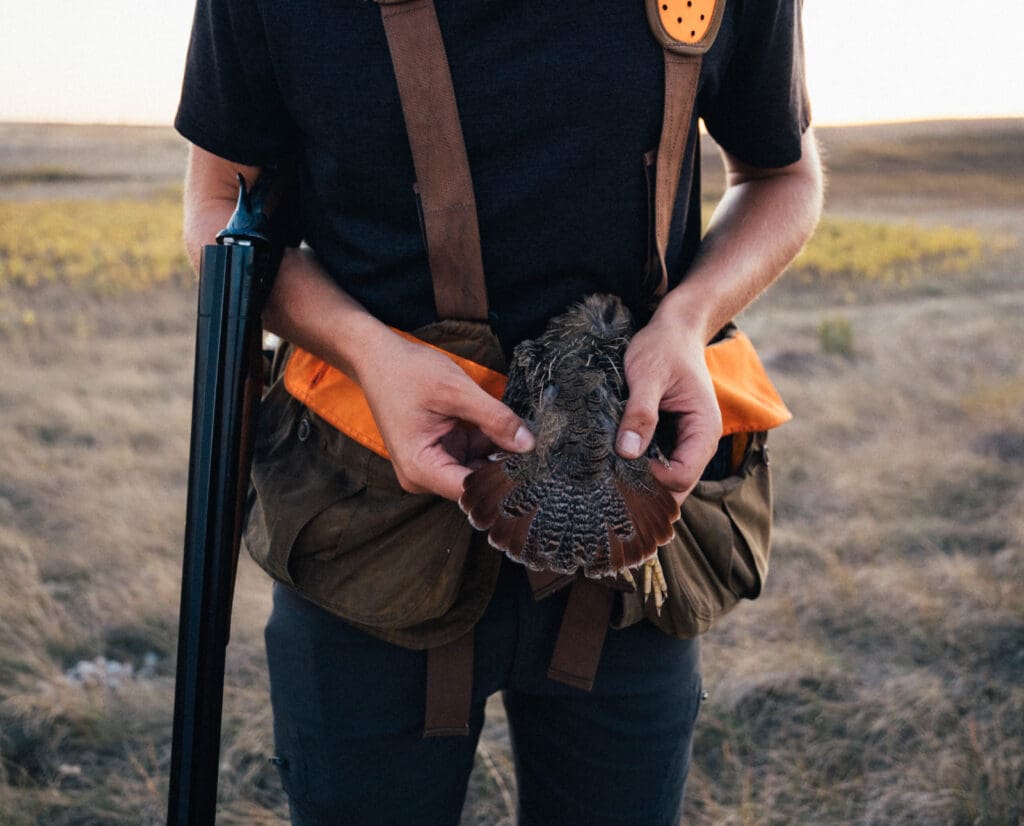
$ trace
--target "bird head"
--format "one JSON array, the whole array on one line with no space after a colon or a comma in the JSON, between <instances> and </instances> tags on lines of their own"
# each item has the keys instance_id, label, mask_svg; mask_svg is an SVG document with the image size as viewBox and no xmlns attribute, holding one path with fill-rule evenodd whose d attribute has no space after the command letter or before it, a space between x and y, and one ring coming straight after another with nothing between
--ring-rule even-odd
<instances>
[{"instance_id":1,"label":"bird head","mask_svg":"<svg viewBox=\"0 0 1024 826\"><path fill-rule=\"evenodd\" d=\"M633 321L632 314L618 297L610 294L595 294L587 297L565 315L567 332L578 333L585 333L600 339L616 339L624 337L628 338L633 333Z\"/></svg>"}]
</instances>

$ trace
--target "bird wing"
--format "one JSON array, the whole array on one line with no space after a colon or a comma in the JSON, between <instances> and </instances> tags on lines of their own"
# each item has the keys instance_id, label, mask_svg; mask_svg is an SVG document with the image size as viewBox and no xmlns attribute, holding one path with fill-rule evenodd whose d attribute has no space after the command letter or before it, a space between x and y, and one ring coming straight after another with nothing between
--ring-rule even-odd
<instances>
[{"instance_id":1,"label":"bird wing","mask_svg":"<svg viewBox=\"0 0 1024 826\"><path fill-rule=\"evenodd\" d=\"M502 401L522 418L531 421L535 415L536 401L535 385L541 347L535 340L528 340L519 344L514 350L508 373L508 379Z\"/></svg>"}]
</instances>

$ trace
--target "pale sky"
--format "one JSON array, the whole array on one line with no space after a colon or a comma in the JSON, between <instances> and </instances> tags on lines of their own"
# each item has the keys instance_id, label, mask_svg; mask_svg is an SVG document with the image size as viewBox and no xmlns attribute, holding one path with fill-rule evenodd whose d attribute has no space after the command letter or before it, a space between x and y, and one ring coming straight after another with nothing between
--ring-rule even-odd
<instances>
[{"instance_id":1,"label":"pale sky","mask_svg":"<svg viewBox=\"0 0 1024 826\"><path fill-rule=\"evenodd\" d=\"M1024 115L1024 59L1020 58L1024 34L1024 0L858 0L805 0L804 14L810 91L817 124L962 116ZM178 95L193 5L189 0L85 0L0 0L0 120L154 123L170 124Z\"/></svg>"}]
</instances>

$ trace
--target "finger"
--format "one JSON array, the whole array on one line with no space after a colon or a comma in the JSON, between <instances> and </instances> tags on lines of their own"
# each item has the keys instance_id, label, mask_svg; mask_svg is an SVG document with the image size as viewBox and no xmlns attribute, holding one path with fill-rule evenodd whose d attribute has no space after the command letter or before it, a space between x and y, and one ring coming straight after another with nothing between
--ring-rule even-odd
<instances>
[{"instance_id":1,"label":"finger","mask_svg":"<svg viewBox=\"0 0 1024 826\"><path fill-rule=\"evenodd\" d=\"M460 465L452 464L438 469L435 478L436 482L433 487L433 492L449 500L458 501L463 492L464 480L471 472L470 468Z\"/></svg>"},{"instance_id":2,"label":"finger","mask_svg":"<svg viewBox=\"0 0 1024 826\"><path fill-rule=\"evenodd\" d=\"M721 426L719 422L693 414L683 417L680 427L679 439L670 459L668 469L659 463L652 463L652 471L659 482L675 493L685 495L689 493L699 480L705 468L715 453L721 433Z\"/></svg>"},{"instance_id":3,"label":"finger","mask_svg":"<svg viewBox=\"0 0 1024 826\"><path fill-rule=\"evenodd\" d=\"M645 452L653 437L658 420L658 411L661 398L661 389L652 384L642 384L630 395L619 426L616 444L616 449L620 456L627 459L637 458Z\"/></svg>"},{"instance_id":4,"label":"finger","mask_svg":"<svg viewBox=\"0 0 1024 826\"><path fill-rule=\"evenodd\" d=\"M458 417L475 425L496 445L503 449L518 453L532 450L535 443L534 437L523 421L507 406L473 384L476 392L467 392L461 395L454 412Z\"/></svg>"},{"instance_id":5,"label":"finger","mask_svg":"<svg viewBox=\"0 0 1024 826\"><path fill-rule=\"evenodd\" d=\"M403 489L411 493L430 493L438 495L450 500L457 501L463 492L464 479L472 472L470 468L449 460L449 461L420 468L414 477L399 475L399 482Z\"/></svg>"},{"instance_id":6,"label":"finger","mask_svg":"<svg viewBox=\"0 0 1024 826\"><path fill-rule=\"evenodd\" d=\"M478 429L473 429L469 434L467 449L467 454L470 459L484 459L498 450L492 440Z\"/></svg>"},{"instance_id":7,"label":"finger","mask_svg":"<svg viewBox=\"0 0 1024 826\"><path fill-rule=\"evenodd\" d=\"M460 464L467 465L469 456L469 433L464 427L455 427L440 440L441 447Z\"/></svg>"}]
</instances>

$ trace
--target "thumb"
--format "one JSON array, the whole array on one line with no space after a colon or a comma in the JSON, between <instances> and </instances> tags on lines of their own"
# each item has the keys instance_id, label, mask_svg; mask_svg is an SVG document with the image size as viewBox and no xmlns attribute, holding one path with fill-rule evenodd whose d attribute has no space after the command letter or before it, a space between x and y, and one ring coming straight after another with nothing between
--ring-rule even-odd
<instances>
[{"instance_id":1,"label":"thumb","mask_svg":"<svg viewBox=\"0 0 1024 826\"><path fill-rule=\"evenodd\" d=\"M518 453L532 450L535 444L534 436L523 421L507 406L493 397L474 383L471 384L472 389L460 395L454 412L456 416L476 426L499 447L505 450Z\"/></svg>"},{"instance_id":2,"label":"thumb","mask_svg":"<svg viewBox=\"0 0 1024 826\"><path fill-rule=\"evenodd\" d=\"M661 395L657 387L652 384L637 386L636 392L631 392L619 426L616 444L617 453L624 458L629 459L636 458L643 454L652 440L658 421L658 414Z\"/></svg>"}]
</instances>

